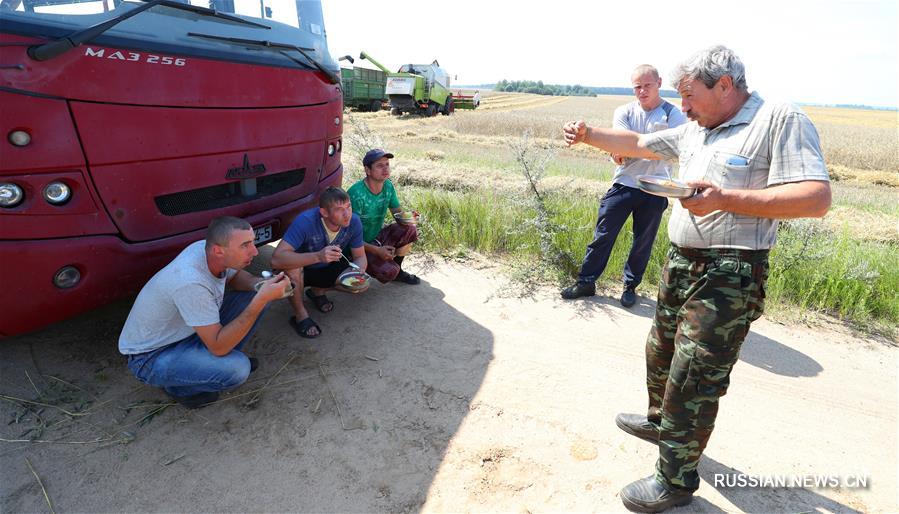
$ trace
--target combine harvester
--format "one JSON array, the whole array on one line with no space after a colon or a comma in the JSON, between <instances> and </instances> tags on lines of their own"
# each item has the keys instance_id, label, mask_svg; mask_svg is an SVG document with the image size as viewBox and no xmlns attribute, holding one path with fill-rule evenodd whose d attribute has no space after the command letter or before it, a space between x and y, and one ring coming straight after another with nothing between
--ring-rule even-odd
<instances>
[{"instance_id":1,"label":"combine harvester","mask_svg":"<svg viewBox=\"0 0 899 514\"><path fill-rule=\"evenodd\" d=\"M387 74L386 93L389 99L392 114L415 113L430 117L435 115L439 112L445 115L451 114L454 109L454 98L449 89L450 83L449 74L441 68L436 60L429 64L409 64L401 66L398 72L394 73L389 70L364 52L359 57L369 61Z\"/></svg>"}]
</instances>

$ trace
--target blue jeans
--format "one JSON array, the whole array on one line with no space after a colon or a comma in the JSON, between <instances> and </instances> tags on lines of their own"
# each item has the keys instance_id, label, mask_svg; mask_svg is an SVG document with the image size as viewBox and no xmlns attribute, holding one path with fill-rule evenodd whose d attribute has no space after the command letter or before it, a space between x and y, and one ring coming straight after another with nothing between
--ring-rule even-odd
<instances>
[{"instance_id":1,"label":"blue jeans","mask_svg":"<svg viewBox=\"0 0 899 514\"><path fill-rule=\"evenodd\" d=\"M598 212L598 217L594 233L594 241L588 244L577 282L594 283L605 269L618 234L629 216L633 215L633 242L624 271L624 283L626 288L635 288L641 282L650 257L654 240L663 214L668 205L666 198L648 194L638 189L614 183L602 198Z\"/></svg>"},{"instance_id":2,"label":"blue jeans","mask_svg":"<svg viewBox=\"0 0 899 514\"><path fill-rule=\"evenodd\" d=\"M251 338L264 314L266 307L246 335L235 348L225 356L216 356L211 353L196 333L184 339L153 351L129 356L128 367L140 381L152 386L161 387L172 396L189 396L205 392L215 392L233 389L246 381L250 372L249 358L240 351ZM220 312L220 321L223 326L230 322L243 312L256 293L232 291L225 294Z\"/></svg>"}]
</instances>

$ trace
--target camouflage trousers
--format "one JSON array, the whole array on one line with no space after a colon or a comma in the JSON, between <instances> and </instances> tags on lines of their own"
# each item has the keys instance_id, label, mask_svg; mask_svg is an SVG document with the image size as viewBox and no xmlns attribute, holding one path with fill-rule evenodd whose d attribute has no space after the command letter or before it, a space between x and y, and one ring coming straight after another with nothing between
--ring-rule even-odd
<instances>
[{"instance_id":1,"label":"camouflage trousers","mask_svg":"<svg viewBox=\"0 0 899 514\"><path fill-rule=\"evenodd\" d=\"M656 479L668 488L697 489L699 484L697 466L714 426L720 397L726 393L732 368L752 322L760 317L763 311L765 281L768 273L768 252L732 249L687 249L671 246L663 269L654 321L646 345L647 385L649 400L648 419L660 427L659 447L660 455L656 468Z\"/></svg>"}]
</instances>

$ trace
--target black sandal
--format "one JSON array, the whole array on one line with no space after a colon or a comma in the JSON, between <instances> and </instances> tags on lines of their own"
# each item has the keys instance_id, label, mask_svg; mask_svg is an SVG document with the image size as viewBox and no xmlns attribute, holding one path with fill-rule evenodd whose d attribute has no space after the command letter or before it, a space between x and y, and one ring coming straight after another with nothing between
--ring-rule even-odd
<instances>
[{"instance_id":1,"label":"black sandal","mask_svg":"<svg viewBox=\"0 0 899 514\"><path fill-rule=\"evenodd\" d=\"M406 284L415 285L420 283L420 278L413 274L408 273L402 270L401 270L394 280L401 282Z\"/></svg>"},{"instance_id":2,"label":"black sandal","mask_svg":"<svg viewBox=\"0 0 899 514\"><path fill-rule=\"evenodd\" d=\"M309 316L300 322L297 322L296 317L292 316L289 321L290 324L300 337L311 339L318 337L322 333L320 328ZM308 331L312 328L318 329L318 333L314 335L310 335Z\"/></svg>"},{"instance_id":3,"label":"black sandal","mask_svg":"<svg viewBox=\"0 0 899 514\"><path fill-rule=\"evenodd\" d=\"M307 289L305 293L308 298L312 301L315 306L320 312L325 313L331 312L333 310L334 306L333 302L328 299L325 294L319 295L314 294L311 289Z\"/></svg>"}]
</instances>

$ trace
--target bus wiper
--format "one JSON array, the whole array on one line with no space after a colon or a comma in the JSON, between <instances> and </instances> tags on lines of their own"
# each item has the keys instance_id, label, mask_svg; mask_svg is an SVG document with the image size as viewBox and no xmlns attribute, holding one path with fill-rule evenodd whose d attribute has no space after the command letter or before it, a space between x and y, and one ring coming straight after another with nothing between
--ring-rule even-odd
<instances>
[{"instance_id":1,"label":"bus wiper","mask_svg":"<svg viewBox=\"0 0 899 514\"><path fill-rule=\"evenodd\" d=\"M170 0L140 0L146 3L110 19L92 26L43 44L30 47L27 51L28 55L34 60L41 61L52 59L96 37L125 20L155 6L160 5L180 10L188 11L207 16L211 16L253 26L267 29L271 27L219 12L213 9L184 4Z\"/></svg>"},{"instance_id":2,"label":"bus wiper","mask_svg":"<svg viewBox=\"0 0 899 514\"><path fill-rule=\"evenodd\" d=\"M188 36L229 42L233 43L260 46L269 48L280 49L282 55L303 66L307 66L307 64L291 56L282 50L295 50L302 55L320 71L327 75L332 84L340 84L340 79L336 73L326 68L319 62L310 56L307 52L316 50L313 48L300 47L295 45L264 40L259 40L247 39L189 32Z\"/></svg>"},{"instance_id":3,"label":"bus wiper","mask_svg":"<svg viewBox=\"0 0 899 514\"><path fill-rule=\"evenodd\" d=\"M247 20L236 16L221 12L215 9L181 3L176 1L168 0L162 0L161 5L177 9L193 12L199 14L218 18L265 29L271 29L271 27L266 25ZM140 0L146 2L151 0Z\"/></svg>"}]
</instances>

